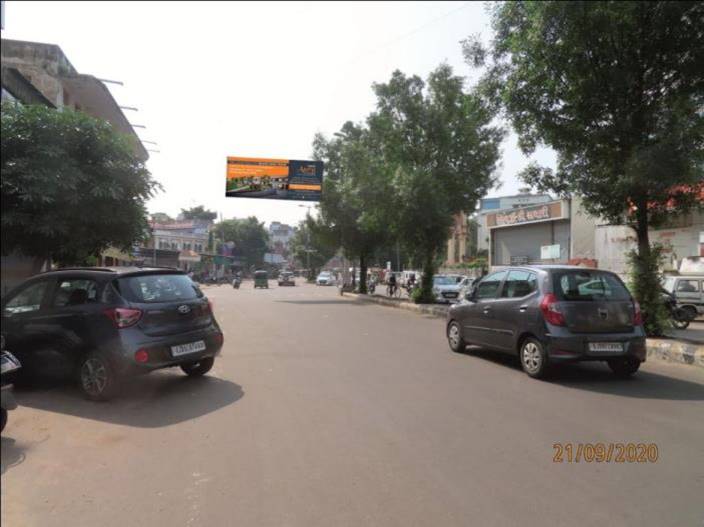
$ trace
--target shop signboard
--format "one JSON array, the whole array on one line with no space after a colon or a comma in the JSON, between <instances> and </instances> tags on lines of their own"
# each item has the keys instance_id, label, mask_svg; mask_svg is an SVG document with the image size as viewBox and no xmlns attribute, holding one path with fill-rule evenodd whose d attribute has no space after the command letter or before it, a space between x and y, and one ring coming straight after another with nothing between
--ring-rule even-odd
<instances>
[{"instance_id":1,"label":"shop signboard","mask_svg":"<svg viewBox=\"0 0 704 527\"><path fill-rule=\"evenodd\" d=\"M541 259L543 260L560 259L560 244L556 244L552 245L541 246Z\"/></svg>"},{"instance_id":2,"label":"shop signboard","mask_svg":"<svg viewBox=\"0 0 704 527\"><path fill-rule=\"evenodd\" d=\"M529 263L529 257L527 256L521 256L515 255L510 257L510 262L512 266L528 265Z\"/></svg>"},{"instance_id":3,"label":"shop signboard","mask_svg":"<svg viewBox=\"0 0 704 527\"><path fill-rule=\"evenodd\" d=\"M228 157L226 172L226 197L234 197L310 201L320 201L321 197L323 172L323 162L264 158L236 157Z\"/></svg>"},{"instance_id":4,"label":"shop signboard","mask_svg":"<svg viewBox=\"0 0 704 527\"><path fill-rule=\"evenodd\" d=\"M491 213L487 215L487 228L503 227L546 221L555 220L564 218L566 209L561 201L557 201L533 206L519 208Z\"/></svg>"}]
</instances>

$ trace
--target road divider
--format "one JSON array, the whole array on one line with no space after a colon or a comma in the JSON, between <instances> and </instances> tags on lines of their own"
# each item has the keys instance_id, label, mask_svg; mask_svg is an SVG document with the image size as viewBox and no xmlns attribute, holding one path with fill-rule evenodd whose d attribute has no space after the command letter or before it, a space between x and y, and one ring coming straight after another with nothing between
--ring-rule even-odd
<instances>
[{"instance_id":1,"label":"road divider","mask_svg":"<svg viewBox=\"0 0 704 527\"><path fill-rule=\"evenodd\" d=\"M662 339L648 338L647 343L647 355L649 359L656 359L670 362L696 366L704 368L704 344L699 344L673 339ZM345 292L344 296L354 298L358 301L372 303L389 307L393 307L441 318L446 316L449 307L445 305L438 305L416 304L406 300L387 298L375 295L367 295Z\"/></svg>"}]
</instances>

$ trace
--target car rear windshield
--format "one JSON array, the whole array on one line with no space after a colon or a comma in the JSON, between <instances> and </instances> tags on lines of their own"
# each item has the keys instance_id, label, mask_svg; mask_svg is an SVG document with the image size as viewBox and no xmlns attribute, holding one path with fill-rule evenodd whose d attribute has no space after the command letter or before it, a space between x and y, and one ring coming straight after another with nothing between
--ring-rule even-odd
<instances>
[{"instance_id":1,"label":"car rear windshield","mask_svg":"<svg viewBox=\"0 0 704 527\"><path fill-rule=\"evenodd\" d=\"M458 281L455 277L451 276L435 276L433 280L434 285L438 286L439 285L454 285L458 283Z\"/></svg>"},{"instance_id":2,"label":"car rear windshield","mask_svg":"<svg viewBox=\"0 0 704 527\"><path fill-rule=\"evenodd\" d=\"M559 300L570 301L612 300L617 301L630 300L630 294L619 278L612 274L598 271L579 270L559 272L554 275L553 282L554 290Z\"/></svg>"},{"instance_id":3,"label":"car rear windshield","mask_svg":"<svg viewBox=\"0 0 704 527\"><path fill-rule=\"evenodd\" d=\"M179 274L146 274L142 275L122 277L115 281L115 285L119 293L128 301L139 303L157 303L190 300L201 298L203 294L188 276Z\"/></svg>"}]
</instances>

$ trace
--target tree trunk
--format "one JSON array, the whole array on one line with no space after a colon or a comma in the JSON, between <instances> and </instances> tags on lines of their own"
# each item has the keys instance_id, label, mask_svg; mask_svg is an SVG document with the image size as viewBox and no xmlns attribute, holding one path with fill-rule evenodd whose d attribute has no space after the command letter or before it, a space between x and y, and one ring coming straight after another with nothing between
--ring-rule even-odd
<instances>
[{"instance_id":1,"label":"tree trunk","mask_svg":"<svg viewBox=\"0 0 704 527\"><path fill-rule=\"evenodd\" d=\"M360 284L359 291L362 295L367 293L367 282L366 278L367 272L367 256L363 251L360 255Z\"/></svg>"},{"instance_id":2,"label":"tree trunk","mask_svg":"<svg viewBox=\"0 0 704 527\"><path fill-rule=\"evenodd\" d=\"M648 219L647 200L643 199L638 201L636 215L636 225L635 229L637 237L638 251L641 260L647 259L650 254L650 248L648 224Z\"/></svg>"},{"instance_id":3,"label":"tree trunk","mask_svg":"<svg viewBox=\"0 0 704 527\"><path fill-rule=\"evenodd\" d=\"M435 271L435 264L434 266L435 256L434 251L430 251L426 256L423 266L423 273L421 285L422 285L422 297L427 301L432 298L433 278Z\"/></svg>"}]
</instances>

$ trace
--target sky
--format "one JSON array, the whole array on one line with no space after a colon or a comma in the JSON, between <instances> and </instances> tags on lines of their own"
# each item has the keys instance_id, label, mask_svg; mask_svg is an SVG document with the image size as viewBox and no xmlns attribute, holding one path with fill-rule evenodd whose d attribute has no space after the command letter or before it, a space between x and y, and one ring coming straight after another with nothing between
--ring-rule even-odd
<instances>
[{"instance_id":1,"label":"sky","mask_svg":"<svg viewBox=\"0 0 704 527\"><path fill-rule=\"evenodd\" d=\"M395 69L425 77L444 61L471 84L479 76L463 60L460 40L477 33L487 43L492 33L485 4L478 2L24 2L6 1L4 38L58 44L78 72L123 82L123 86L107 84L119 105L138 107L138 111L124 111L130 122L147 127L135 129L141 139L158 143L146 165L163 188L148 204L149 212L164 212L175 216L183 208L202 205L221 214L222 218L257 216L261 221L297 224L309 210L299 202L224 197L226 156L310 159L313 136L319 131L329 137L347 121L361 122L376 106L371 84L388 80ZM532 160L554 168L556 155L551 150L539 149L530 160L518 150L515 135L510 134L502 146L502 162L497 171L502 185L488 196L513 195L524 185L514 176Z\"/></svg>"}]
</instances>

